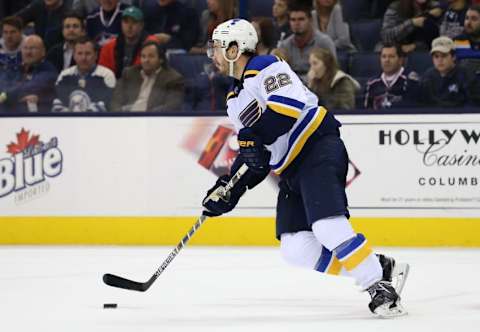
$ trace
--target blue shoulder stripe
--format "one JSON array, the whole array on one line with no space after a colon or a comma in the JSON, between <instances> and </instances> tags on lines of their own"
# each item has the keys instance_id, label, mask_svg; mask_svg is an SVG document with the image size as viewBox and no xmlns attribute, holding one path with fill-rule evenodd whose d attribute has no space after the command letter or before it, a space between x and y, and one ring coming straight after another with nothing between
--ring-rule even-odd
<instances>
[{"instance_id":1,"label":"blue shoulder stripe","mask_svg":"<svg viewBox=\"0 0 480 332\"><path fill-rule=\"evenodd\" d=\"M278 57L271 55L260 55L252 58L248 63L243 76L245 78L253 77L257 75L258 73L259 72L273 63L280 61L281 61Z\"/></svg>"}]
</instances>

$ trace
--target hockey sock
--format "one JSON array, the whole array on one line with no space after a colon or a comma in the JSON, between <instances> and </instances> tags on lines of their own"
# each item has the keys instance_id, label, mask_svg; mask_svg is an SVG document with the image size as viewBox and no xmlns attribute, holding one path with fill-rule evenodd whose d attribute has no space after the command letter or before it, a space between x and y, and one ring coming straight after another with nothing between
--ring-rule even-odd
<instances>
[{"instance_id":1,"label":"hockey sock","mask_svg":"<svg viewBox=\"0 0 480 332\"><path fill-rule=\"evenodd\" d=\"M349 221L343 215L319 220L312 225L313 232L318 241L338 258L340 264L356 281L356 283L365 289L377 281L381 280L383 271L378 259L374 254L363 234L355 234ZM327 269L332 268L327 266Z\"/></svg>"},{"instance_id":2,"label":"hockey sock","mask_svg":"<svg viewBox=\"0 0 480 332\"><path fill-rule=\"evenodd\" d=\"M374 254L365 237L361 234L357 234L355 237L347 241L335 249L335 253L340 263L356 280L357 284L366 289L374 283L382 279L383 271L378 259Z\"/></svg>"},{"instance_id":3,"label":"hockey sock","mask_svg":"<svg viewBox=\"0 0 480 332\"><path fill-rule=\"evenodd\" d=\"M303 232L281 234L281 253L284 259L289 263L293 265L309 269L313 269L320 272L334 275L349 276L349 275L341 265L337 258L326 248L321 245L315 237L313 233L308 231L301 231Z\"/></svg>"}]
</instances>

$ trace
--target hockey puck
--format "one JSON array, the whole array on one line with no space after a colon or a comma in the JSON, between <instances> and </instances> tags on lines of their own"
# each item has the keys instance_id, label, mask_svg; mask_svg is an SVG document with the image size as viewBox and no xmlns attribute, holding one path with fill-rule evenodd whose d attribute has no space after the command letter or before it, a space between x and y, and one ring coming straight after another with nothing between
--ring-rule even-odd
<instances>
[{"instance_id":1,"label":"hockey puck","mask_svg":"<svg viewBox=\"0 0 480 332\"><path fill-rule=\"evenodd\" d=\"M104 309L110 309L117 308L117 304L115 303L105 303L103 306Z\"/></svg>"}]
</instances>

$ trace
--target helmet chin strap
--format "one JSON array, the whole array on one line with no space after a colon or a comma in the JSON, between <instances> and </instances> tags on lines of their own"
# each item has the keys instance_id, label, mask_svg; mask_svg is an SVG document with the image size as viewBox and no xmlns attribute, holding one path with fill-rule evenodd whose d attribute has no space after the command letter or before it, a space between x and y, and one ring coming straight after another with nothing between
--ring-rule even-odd
<instances>
[{"instance_id":1,"label":"helmet chin strap","mask_svg":"<svg viewBox=\"0 0 480 332\"><path fill-rule=\"evenodd\" d=\"M228 75L235 78L234 73L234 64L240 57L242 53L240 51L238 52L236 57L233 60L229 59L228 58L226 54L226 49L224 48L222 48L222 53L224 58L229 64L229 73Z\"/></svg>"}]
</instances>

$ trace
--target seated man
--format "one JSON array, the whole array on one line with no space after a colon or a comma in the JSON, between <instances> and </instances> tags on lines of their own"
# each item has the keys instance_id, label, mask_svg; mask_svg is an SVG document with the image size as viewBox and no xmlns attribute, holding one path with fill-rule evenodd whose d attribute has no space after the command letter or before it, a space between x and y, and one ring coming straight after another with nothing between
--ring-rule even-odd
<instances>
[{"instance_id":1,"label":"seated man","mask_svg":"<svg viewBox=\"0 0 480 332\"><path fill-rule=\"evenodd\" d=\"M24 38L23 33L23 22L19 17L11 16L3 19L1 23L2 29L2 38L0 41L0 91L4 90L10 86L11 82L15 80L16 74L20 69L22 63L21 52L21 44Z\"/></svg>"},{"instance_id":2,"label":"seated man","mask_svg":"<svg viewBox=\"0 0 480 332\"><path fill-rule=\"evenodd\" d=\"M179 73L167 66L164 48L155 42L148 42L143 45L141 52L141 65L133 66L125 69L123 76L119 81L114 93L111 110L118 111L145 112L179 111L182 105L184 97L184 79Z\"/></svg>"},{"instance_id":3,"label":"seated man","mask_svg":"<svg viewBox=\"0 0 480 332\"><path fill-rule=\"evenodd\" d=\"M39 35L42 38L47 49L62 41L62 23L63 17L71 8L72 4L72 0L33 0L29 5L15 14L15 16L19 16L23 21L25 25L32 23L34 23L34 28L35 34Z\"/></svg>"},{"instance_id":4,"label":"seated man","mask_svg":"<svg viewBox=\"0 0 480 332\"><path fill-rule=\"evenodd\" d=\"M94 10L88 14L86 21L86 29L88 36L94 40L98 45L102 46L110 39L119 35L121 31L121 21L123 12L127 6L118 0L98 0L99 6Z\"/></svg>"},{"instance_id":5,"label":"seated man","mask_svg":"<svg viewBox=\"0 0 480 332\"><path fill-rule=\"evenodd\" d=\"M408 72L404 67L406 54L402 50L401 46L397 45L387 45L383 45L380 55L380 61L382 69L382 74L378 77L371 78L367 83L364 104L365 108L378 110L381 109L395 107L412 107L417 105L419 82L419 78L416 72Z\"/></svg>"},{"instance_id":6,"label":"seated man","mask_svg":"<svg viewBox=\"0 0 480 332\"><path fill-rule=\"evenodd\" d=\"M466 105L479 104L480 94L480 89L479 82L475 75L471 70L456 64L455 59L455 44L449 37L438 37L432 43L432 47L431 51L434 67L427 70L422 80L421 85L422 100L426 106L449 107L462 107Z\"/></svg>"},{"instance_id":7,"label":"seated man","mask_svg":"<svg viewBox=\"0 0 480 332\"><path fill-rule=\"evenodd\" d=\"M472 5L468 10L465 17L464 28L464 33L454 38L455 46L455 53L457 61L463 65L470 68L476 73L480 73L480 5Z\"/></svg>"},{"instance_id":8,"label":"seated man","mask_svg":"<svg viewBox=\"0 0 480 332\"><path fill-rule=\"evenodd\" d=\"M82 37L75 42L74 49L74 57L76 65L62 71L56 83L57 99L54 101L52 110L58 112L105 112L111 100L113 89L116 83L115 77L112 71L107 68L97 64L97 49L94 41L86 37Z\"/></svg>"},{"instance_id":9,"label":"seated man","mask_svg":"<svg viewBox=\"0 0 480 332\"><path fill-rule=\"evenodd\" d=\"M99 59L99 64L112 70L117 78L121 77L124 68L133 65L140 64L140 50L143 43L147 40L157 41L154 35L150 36L144 31L144 19L142 11L136 7L131 6L123 11L121 25L121 32L119 36L111 39L101 48Z\"/></svg>"},{"instance_id":10,"label":"seated man","mask_svg":"<svg viewBox=\"0 0 480 332\"><path fill-rule=\"evenodd\" d=\"M54 66L45 60L45 46L42 39L37 35L31 35L26 37L22 45L21 51L22 55L22 66L15 74L15 78L14 82L0 92L0 107L6 112L40 112L45 113L50 111L53 98L54 98L54 84L57 74Z\"/></svg>"},{"instance_id":11,"label":"seated man","mask_svg":"<svg viewBox=\"0 0 480 332\"><path fill-rule=\"evenodd\" d=\"M68 12L63 19L62 28L62 32L64 41L54 46L48 51L47 60L55 66L59 72L72 66L75 65L73 57L73 51L76 40L85 35L84 18L75 12Z\"/></svg>"},{"instance_id":12,"label":"seated man","mask_svg":"<svg viewBox=\"0 0 480 332\"><path fill-rule=\"evenodd\" d=\"M292 69L306 82L306 76L310 67L309 60L310 51L316 48L325 48L329 49L336 59L337 57L335 45L333 41L328 35L313 28L312 17L310 7L302 4L296 4L292 2L289 6L289 20L291 29L293 33L291 36L283 40L278 43L278 48L282 49L285 53Z\"/></svg>"}]
</instances>

